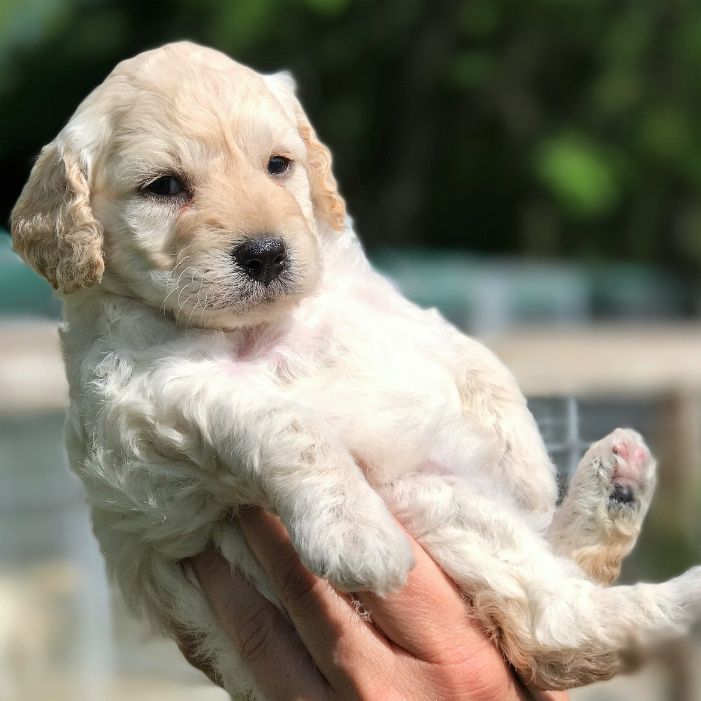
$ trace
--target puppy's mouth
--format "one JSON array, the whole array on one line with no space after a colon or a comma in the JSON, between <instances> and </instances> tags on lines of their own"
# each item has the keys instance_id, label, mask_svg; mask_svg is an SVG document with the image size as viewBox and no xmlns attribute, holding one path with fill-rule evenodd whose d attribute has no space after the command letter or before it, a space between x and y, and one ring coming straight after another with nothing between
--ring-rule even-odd
<instances>
[{"instance_id":1,"label":"puppy's mouth","mask_svg":"<svg viewBox=\"0 0 701 701\"><path fill-rule=\"evenodd\" d=\"M307 294L315 287L315 277L303 257L290 247L283 258L271 254L262 260L257 249L239 254L238 260L231 251L212 251L209 256L190 265L186 258L173 275L177 277L162 306L164 312L169 306L177 319L184 320L189 325L207 324L208 315L212 314L243 318L250 314L276 313Z\"/></svg>"},{"instance_id":2,"label":"puppy's mouth","mask_svg":"<svg viewBox=\"0 0 701 701\"><path fill-rule=\"evenodd\" d=\"M239 304L249 308L258 305L271 305L282 298L299 295L301 287L297 278L288 266L273 279L269 281L245 280L237 286Z\"/></svg>"},{"instance_id":3,"label":"puppy's mouth","mask_svg":"<svg viewBox=\"0 0 701 701\"><path fill-rule=\"evenodd\" d=\"M216 312L230 310L239 313L245 312L260 306L270 306L283 299L298 296L301 291L301 285L290 275L285 275L266 285L254 282L248 282L231 285L227 288L208 295L206 299L200 298L196 305L204 311Z\"/></svg>"}]
</instances>

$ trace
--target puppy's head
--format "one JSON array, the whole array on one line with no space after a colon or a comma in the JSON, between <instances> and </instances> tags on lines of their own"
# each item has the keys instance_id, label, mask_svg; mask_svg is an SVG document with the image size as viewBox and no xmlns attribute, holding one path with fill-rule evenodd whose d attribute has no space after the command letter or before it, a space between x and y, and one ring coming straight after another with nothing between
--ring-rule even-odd
<instances>
[{"instance_id":1,"label":"puppy's head","mask_svg":"<svg viewBox=\"0 0 701 701\"><path fill-rule=\"evenodd\" d=\"M182 321L210 327L229 328L266 321L312 290L319 276L319 242L344 227L345 209L332 175L330 153L318 140L294 94L294 83L288 74L262 76L215 51L185 42L146 52L120 64L81 105L58 137L44 148L13 211L11 219L15 250L63 294L98 286L115 293L138 298Z\"/></svg>"}]
</instances>

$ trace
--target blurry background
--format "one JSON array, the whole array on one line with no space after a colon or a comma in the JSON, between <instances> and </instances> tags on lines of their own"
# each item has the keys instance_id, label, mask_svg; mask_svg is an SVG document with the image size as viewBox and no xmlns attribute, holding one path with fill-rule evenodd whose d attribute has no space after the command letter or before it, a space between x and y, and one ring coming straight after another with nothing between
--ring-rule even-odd
<instances>
[{"instance_id":1,"label":"blurry background","mask_svg":"<svg viewBox=\"0 0 701 701\"><path fill-rule=\"evenodd\" d=\"M370 255L414 300L438 307L461 328L483 337L513 368L542 427L564 481L585 444L621 424L644 430L660 459L661 487L638 549L625 568L624 579L660 580L701 559L699 506L701 346L701 5L693 0L532 0L527 3L504 0L238 0L224 1L0 0L0 161L5 185L0 191L0 225L4 225L39 148L56 134L80 101L120 59L170 40L189 38L220 49L262 71L291 68L310 119L334 153L336 174ZM155 638L128 615L105 581L100 556L90 534L79 485L67 474L61 440L62 409L66 400L55 329L60 310L47 285L15 258L6 232L0 231L0 701L94 701L111 698L221 700L224 696L181 662L172 644ZM667 649L664 658L640 674L572 693L574 701L694 701L701 698L701 647L692 642Z\"/></svg>"}]
</instances>

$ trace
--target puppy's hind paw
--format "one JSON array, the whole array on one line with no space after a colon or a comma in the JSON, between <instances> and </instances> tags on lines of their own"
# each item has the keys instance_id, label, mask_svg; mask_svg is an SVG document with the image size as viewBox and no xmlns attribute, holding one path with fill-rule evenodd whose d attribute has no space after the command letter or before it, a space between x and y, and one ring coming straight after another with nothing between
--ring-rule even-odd
<instances>
[{"instance_id":1,"label":"puppy's hind paw","mask_svg":"<svg viewBox=\"0 0 701 701\"><path fill-rule=\"evenodd\" d=\"M653 494L655 481L655 462L640 435L631 429L617 429L590 447L583 457L573 476L566 496L556 513L549 535L557 550L576 561L590 578L607 586L619 575L622 558L634 547Z\"/></svg>"},{"instance_id":2,"label":"puppy's hind paw","mask_svg":"<svg viewBox=\"0 0 701 701\"><path fill-rule=\"evenodd\" d=\"M655 461L641 436L635 431L628 429L618 429L610 435L610 450L614 457L613 470L611 476L611 489L609 495L609 508L624 508L638 505L641 509L646 509L649 503L655 483Z\"/></svg>"},{"instance_id":3,"label":"puppy's hind paw","mask_svg":"<svg viewBox=\"0 0 701 701\"><path fill-rule=\"evenodd\" d=\"M602 499L606 499L608 512L612 518L634 511L643 513L647 509L654 489L656 463L640 434L633 430L618 428L600 441L591 446L579 469L590 473L582 476L600 491Z\"/></svg>"}]
</instances>

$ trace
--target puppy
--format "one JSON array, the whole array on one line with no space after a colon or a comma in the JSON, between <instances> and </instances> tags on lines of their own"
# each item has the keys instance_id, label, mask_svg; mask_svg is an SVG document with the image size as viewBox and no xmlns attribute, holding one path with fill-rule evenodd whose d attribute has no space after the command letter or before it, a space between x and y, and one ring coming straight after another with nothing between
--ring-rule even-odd
<instances>
[{"instance_id":1,"label":"puppy","mask_svg":"<svg viewBox=\"0 0 701 701\"><path fill-rule=\"evenodd\" d=\"M181 562L213 544L268 597L275 598L231 517L242 504L257 504L281 517L304 564L343 591L370 590L382 594L400 588L412 566L411 551L394 515L474 602L475 613L528 684L560 689L603 679L629 667L641 649L685 630L700 608L701 568L662 584L607 588L636 539L654 484L654 461L638 434L620 429L593 446L584 457L563 504L556 512L555 472L524 399L509 372L485 347L459 333L435 312L418 309L371 269L353 232L333 177L329 152L317 138L295 96L292 78L285 73L263 76L210 49L178 42L121 63L79 107L57 138L43 149L11 216L15 250L56 288L65 305L61 337L71 396L65 432L71 464L83 480L92 509L94 529L110 569L128 601L166 631L192 632L233 697L261 696Z\"/></svg>"}]
</instances>

